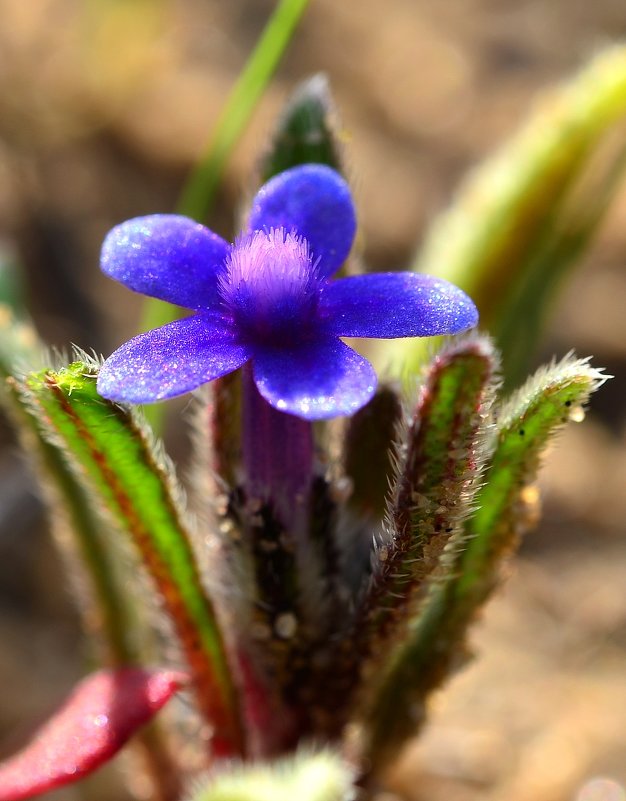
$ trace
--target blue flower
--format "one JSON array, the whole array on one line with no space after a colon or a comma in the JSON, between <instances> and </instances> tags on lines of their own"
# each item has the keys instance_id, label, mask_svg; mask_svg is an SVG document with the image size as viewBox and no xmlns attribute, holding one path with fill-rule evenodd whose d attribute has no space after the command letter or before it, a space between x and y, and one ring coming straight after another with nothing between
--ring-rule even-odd
<instances>
[{"instance_id":1,"label":"blue flower","mask_svg":"<svg viewBox=\"0 0 626 801\"><path fill-rule=\"evenodd\" d=\"M132 219L114 228L103 243L102 270L131 289L191 309L194 314L128 340L104 362L97 384L101 395L112 400L135 403L155 402L184 393L250 363L259 393L275 408L310 420L352 413L365 404L375 391L376 376L369 362L341 341L341 337L394 338L458 333L477 324L476 306L460 289L440 279L413 273L383 273L331 279L350 251L356 228L355 211L347 183L327 166L310 164L291 169L271 179L254 197L248 231L231 245L200 224L178 215L156 215Z\"/></svg>"}]
</instances>

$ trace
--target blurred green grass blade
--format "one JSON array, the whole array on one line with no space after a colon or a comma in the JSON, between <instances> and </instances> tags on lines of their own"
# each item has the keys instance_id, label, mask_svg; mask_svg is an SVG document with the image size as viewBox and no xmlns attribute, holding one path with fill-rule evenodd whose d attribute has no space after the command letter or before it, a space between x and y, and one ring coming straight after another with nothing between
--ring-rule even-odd
<instances>
[{"instance_id":1,"label":"blurred green grass blade","mask_svg":"<svg viewBox=\"0 0 626 801\"><path fill-rule=\"evenodd\" d=\"M494 451L485 479L475 498L476 511L467 521L463 537L465 551L457 550L453 564L443 581L435 582L424 606L413 622L406 642L393 654L370 712L365 731L365 753L374 764L381 764L393 757L404 740L413 735L424 717L426 698L463 659L465 634L468 626L497 583L502 560L514 547L525 524L528 512L525 502L527 487L535 479L541 455L550 437L570 419L580 419L580 408L607 377L601 372L589 366L588 361L567 357L561 363L542 369L517 392L499 413L494 439Z\"/></svg>"},{"instance_id":2,"label":"blurred green grass blade","mask_svg":"<svg viewBox=\"0 0 626 801\"><path fill-rule=\"evenodd\" d=\"M338 754L328 750L315 753L304 752L274 763L261 763L244 766L235 765L222 771L210 780L208 786L192 796L192 801L353 801L355 797L353 786L353 771Z\"/></svg>"},{"instance_id":3,"label":"blurred green grass blade","mask_svg":"<svg viewBox=\"0 0 626 801\"><path fill-rule=\"evenodd\" d=\"M32 325L24 319L17 319L13 310L10 306L0 302L0 381L4 381L8 377L13 375L16 369L23 368L27 370L33 370L41 366L43 348Z\"/></svg>"},{"instance_id":4,"label":"blurred green grass blade","mask_svg":"<svg viewBox=\"0 0 626 801\"><path fill-rule=\"evenodd\" d=\"M23 288L15 252L5 243L0 242L0 307L5 306L11 309L14 314L21 316L25 310Z\"/></svg>"},{"instance_id":5,"label":"blurred green grass blade","mask_svg":"<svg viewBox=\"0 0 626 801\"><path fill-rule=\"evenodd\" d=\"M203 588L190 542L190 538L178 501L178 490L166 459L150 442L134 416L117 405L104 401L96 392L96 368L87 362L77 362L58 372L44 371L27 376L26 386L37 407L35 412L45 424L50 441L61 449L80 478L121 529L129 536L148 572L174 625L190 669L200 711L216 729L213 747L217 754L240 754L243 747L237 702L212 605Z\"/></svg>"},{"instance_id":6,"label":"blurred green grass blade","mask_svg":"<svg viewBox=\"0 0 626 801\"><path fill-rule=\"evenodd\" d=\"M218 120L204 156L192 171L183 189L176 209L177 213L185 215L204 223L208 215L226 163L278 65L310 0L280 0L277 5L236 83ZM140 330L145 331L167 324L180 316L177 307L150 298L145 301ZM157 433L161 430L165 408L163 404L146 407L146 416Z\"/></svg>"},{"instance_id":7,"label":"blurred green grass blade","mask_svg":"<svg viewBox=\"0 0 626 801\"><path fill-rule=\"evenodd\" d=\"M536 297L532 326L539 324L557 277L565 274L588 243L616 189L623 168L626 116L626 46L620 45L601 51L572 81L540 98L530 118L518 134L495 155L471 173L450 208L435 222L417 258L414 269L450 280L465 290L478 305L482 326L496 335L496 344L503 347L503 368L507 377L509 371L520 374L522 358L528 360L528 347L519 355L512 346L525 338L531 324L526 315ZM425 359L424 341L408 340L389 352L398 371L406 363L412 371Z\"/></svg>"},{"instance_id":8,"label":"blurred green grass blade","mask_svg":"<svg viewBox=\"0 0 626 801\"><path fill-rule=\"evenodd\" d=\"M308 4L308 0L281 0L277 5L246 65L240 75L219 119L205 156L193 171L183 190L177 209L178 213L189 216L202 222L206 219L226 161L262 95L278 64Z\"/></svg>"},{"instance_id":9,"label":"blurred green grass blade","mask_svg":"<svg viewBox=\"0 0 626 801\"><path fill-rule=\"evenodd\" d=\"M327 78L322 74L318 74L299 85L289 100L275 130L271 145L262 161L261 170L262 181L265 182L278 173L301 164L312 163L325 164L341 172L341 161L340 150L334 128L333 119L335 112Z\"/></svg>"}]
</instances>

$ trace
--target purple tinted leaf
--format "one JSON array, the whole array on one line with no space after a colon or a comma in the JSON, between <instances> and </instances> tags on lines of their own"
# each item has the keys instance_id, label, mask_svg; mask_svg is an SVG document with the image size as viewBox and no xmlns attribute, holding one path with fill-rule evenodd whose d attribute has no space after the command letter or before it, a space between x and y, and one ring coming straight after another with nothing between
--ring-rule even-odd
<instances>
[{"instance_id":1,"label":"purple tinted leaf","mask_svg":"<svg viewBox=\"0 0 626 801\"><path fill-rule=\"evenodd\" d=\"M173 397L192 390L204 383L233 371L244 364L250 356L248 349L237 341L226 319L217 314L201 313L141 334L125 343L104 362L98 378L98 391L102 396L111 400L134 403L149 403Z\"/></svg>"},{"instance_id":2,"label":"purple tinted leaf","mask_svg":"<svg viewBox=\"0 0 626 801\"><path fill-rule=\"evenodd\" d=\"M478 315L475 305L467 295L455 286L444 280L416 273L381 273L343 278L327 283L322 291L318 313L327 320L331 331L338 336L387 338L427 336L459 333L477 325Z\"/></svg>"},{"instance_id":3,"label":"purple tinted leaf","mask_svg":"<svg viewBox=\"0 0 626 801\"><path fill-rule=\"evenodd\" d=\"M367 403L375 391L377 380L372 366L368 361L339 340L334 338L313 342L308 342L290 349L271 349L255 351L253 364L255 382L261 395L276 409L310 420L321 419L352 413Z\"/></svg>"},{"instance_id":4,"label":"purple tinted leaf","mask_svg":"<svg viewBox=\"0 0 626 801\"><path fill-rule=\"evenodd\" d=\"M217 290L217 275L230 251L230 245L207 228L188 218L176 215L153 215L131 219L110 230L104 242L101 255L101 265L103 272L134 291L191 309L215 309L219 301Z\"/></svg>"},{"instance_id":5,"label":"purple tinted leaf","mask_svg":"<svg viewBox=\"0 0 626 801\"><path fill-rule=\"evenodd\" d=\"M276 176L261 188L253 202L249 226L252 231L283 227L288 232L295 231L309 243L314 260L319 259L318 268L322 276L330 276L342 265L350 250L356 229L356 216L349 187L340 175L325 165L310 164L290 169Z\"/></svg>"},{"instance_id":6,"label":"purple tinted leaf","mask_svg":"<svg viewBox=\"0 0 626 801\"><path fill-rule=\"evenodd\" d=\"M184 674L171 671L152 671L136 668L124 668L119 670L97 672L88 677L78 685L60 709L41 727L32 740L23 750L0 765L0 801L21 801L79 780L112 758L135 732L139 728L149 721L188 679Z\"/></svg>"}]
</instances>

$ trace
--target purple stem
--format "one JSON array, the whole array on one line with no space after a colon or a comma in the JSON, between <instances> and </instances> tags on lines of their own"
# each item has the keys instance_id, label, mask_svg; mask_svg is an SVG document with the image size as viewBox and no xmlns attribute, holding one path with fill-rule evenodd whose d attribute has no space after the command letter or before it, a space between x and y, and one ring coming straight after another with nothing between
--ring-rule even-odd
<instances>
[{"instance_id":1,"label":"purple stem","mask_svg":"<svg viewBox=\"0 0 626 801\"><path fill-rule=\"evenodd\" d=\"M302 509L308 499L313 473L314 446L312 424L298 417L278 411L268 404L255 387L251 366L245 366L243 372L242 443L245 487L248 498L270 503L282 524L291 529L288 523L299 516L295 510Z\"/></svg>"}]
</instances>

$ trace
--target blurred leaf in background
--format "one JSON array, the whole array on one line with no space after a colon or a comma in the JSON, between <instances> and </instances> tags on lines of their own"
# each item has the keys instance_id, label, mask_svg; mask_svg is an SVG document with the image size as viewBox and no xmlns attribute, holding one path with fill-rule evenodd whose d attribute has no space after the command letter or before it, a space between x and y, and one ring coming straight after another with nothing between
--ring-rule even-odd
<instances>
[{"instance_id":1,"label":"blurred leaf in background","mask_svg":"<svg viewBox=\"0 0 626 801\"><path fill-rule=\"evenodd\" d=\"M444 277L462 287L476 302L481 315L481 326L492 333L502 354L505 385L509 388L522 381L530 366L554 292L590 242L619 185L626 162L626 46L613 46L599 53L571 82L542 96L524 127L501 151L471 173L450 209L437 218L416 259L415 270ZM413 371L425 355L424 343L408 342L388 353L397 370Z\"/></svg>"}]
</instances>

